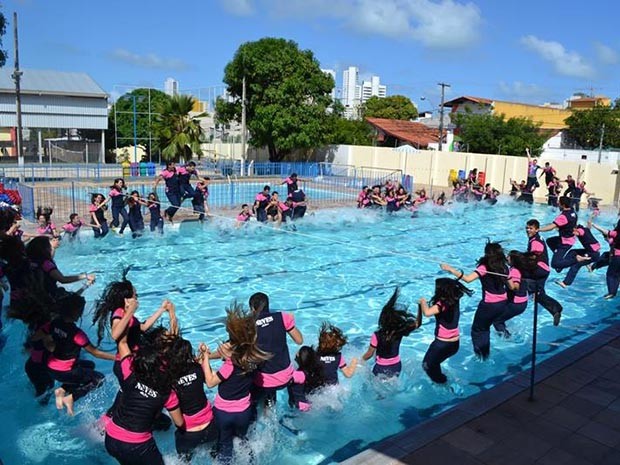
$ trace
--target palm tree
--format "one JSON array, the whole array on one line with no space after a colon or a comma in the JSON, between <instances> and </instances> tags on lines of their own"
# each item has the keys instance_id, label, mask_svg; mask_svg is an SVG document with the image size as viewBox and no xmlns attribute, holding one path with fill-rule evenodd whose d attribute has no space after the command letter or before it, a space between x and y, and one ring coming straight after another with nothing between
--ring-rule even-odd
<instances>
[{"instance_id":1,"label":"palm tree","mask_svg":"<svg viewBox=\"0 0 620 465\"><path fill-rule=\"evenodd\" d=\"M207 116L207 113L202 113L194 116L190 116L195 100L193 97L186 95L176 95L163 103L159 109L160 113L157 119L157 132L162 150L162 157L166 160L173 160L177 161L181 158L185 160L191 159L193 154L202 157L202 151L200 145L204 137L204 133L199 121L200 118Z\"/></svg>"}]
</instances>

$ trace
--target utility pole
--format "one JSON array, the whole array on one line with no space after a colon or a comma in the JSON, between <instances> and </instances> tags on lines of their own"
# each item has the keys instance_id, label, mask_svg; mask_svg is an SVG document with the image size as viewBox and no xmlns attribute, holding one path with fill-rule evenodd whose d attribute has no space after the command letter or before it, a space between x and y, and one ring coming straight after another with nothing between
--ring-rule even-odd
<instances>
[{"instance_id":1,"label":"utility pole","mask_svg":"<svg viewBox=\"0 0 620 465\"><path fill-rule=\"evenodd\" d=\"M247 158L246 147L247 142L246 113L246 79L244 74L242 81L242 116L241 120L242 130L242 156L241 175L244 176L245 167L245 163Z\"/></svg>"},{"instance_id":2,"label":"utility pole","mask_svg":"<svg viewBox=\"0 0 620 465\"><path fill-rule=\"evenodd\" d=\"M440 112L439 133L439 137L438 150L442 152L443 146L443 139L444 117L444 107L445 87L451 87L448 83L441 82L437 85L441 86L441 95Z\"/></svg>"},{"instance_id":3,"label":"utility pole","mask_svg":"<svg viewBox=\"0 0 620 465\"><path fill-rule=\"evenodd\" d=\"M605 129L605 123L603 123L601 128L601 132L599 146L598 161L599 165L601 163L602 153L603 144Z\"/></svg>"},{"instance_id":4,"label":"utility pole","mask_svg":"<svg viewBox=\"0 0 620 465\"><path fill-rule=\"evenodd\" d=\"M14 71L12 77L15 82L16 100L16 109L17 129L16 140L18 161L18 165L20 169L20 180L23 174L23 168L24 164L23 151L22 119L21 104L21 94L20 81L23 73L19 70L18 34L17 14L15 11L13 15L14 33L14 39L15 57L14 61L15 65ZM50 159L51 157L51 151L50 153Z\"/></svg>"}]
</instances>

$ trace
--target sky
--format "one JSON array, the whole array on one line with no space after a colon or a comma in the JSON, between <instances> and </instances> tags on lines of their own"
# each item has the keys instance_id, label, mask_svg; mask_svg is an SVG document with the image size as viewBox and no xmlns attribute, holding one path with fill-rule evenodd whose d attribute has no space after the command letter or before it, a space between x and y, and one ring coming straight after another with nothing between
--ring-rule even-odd
<instances>
[{"instance_id":1,"label":"sky","mask_svg":"<svg viewBox=\"0 0 620 465\"><path fill-rule=\"evenodd\" d=\"M242 43L266 37L280 37L296 41L300 48L312 50L321 67L337 70L336 86L342 87L342 71L349 66L358 66L362 80L376 74L388 88L388 95L407 95L422 110L435 110L440 102L440 82L448 83L446 100L464 95L530 103L561 102L576 92L620 98L620 34L616 33L620 3L613 0L518 0L182 0L174 2L161 0L4 0L0 7L9 22L2 42L9 55L6 67L13 68L13 11L18 13L20 56L20 67L25 68L85 72L114 98L137 86L163 89L165 78L178 79L181 91L193 92L205 101L221 91L224 68Z\"/></svg>"}]
</instances>

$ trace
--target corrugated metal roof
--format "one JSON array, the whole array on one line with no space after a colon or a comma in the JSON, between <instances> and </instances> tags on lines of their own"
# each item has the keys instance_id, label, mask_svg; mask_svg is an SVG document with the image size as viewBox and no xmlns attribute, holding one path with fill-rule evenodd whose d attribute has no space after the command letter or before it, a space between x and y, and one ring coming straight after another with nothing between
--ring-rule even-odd
<instances>
[{"instance_id":1,"label":"corrugated metal roof","mask_svg":"<svg viewBox=\"0 0 620 465\"><path fill-rule=\"evenodd\" d=\"M22 93L43 94L97 97L106 98L107 94L88 74L84 73L54 71L42 70L24 69L21 81L21 89ZM13 71L5 68L0 70L0 92L15 93L15 84L11 76Z\"/></svg>"}]
</instances>

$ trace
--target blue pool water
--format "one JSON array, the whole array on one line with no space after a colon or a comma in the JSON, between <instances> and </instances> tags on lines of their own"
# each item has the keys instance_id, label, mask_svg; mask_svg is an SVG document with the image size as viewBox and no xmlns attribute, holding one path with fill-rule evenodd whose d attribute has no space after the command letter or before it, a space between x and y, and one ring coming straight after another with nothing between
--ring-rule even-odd
<instances>
[{"instance_id":1,"label":"blue pool water","mask_svg":"<svg viewBox=\"0 0 620 465\"><path fill-rule=\"evenodd\" d=\"M414 307L419 297L431 298L436 277L447 276L439 272L438 261L444 261L471 271L488 238L502 241L506 249L524 249L527 242L523 227L526 220L536 216L542 223L551 221L556 212L543 206L528 206L502 202L494 207L454 205L442 210L424 209L413 219L407 214L389 216L353 209L322 210L298 223L297 233L251 225L238 231L229 220L218 218L203 226L193 223L166 229L164 237L122 238L113 236L99 242L92 241L87 231L81 244L63 244L56 257L59 268L67 274L86 271L97 273L97 284L85 294L89 303L82 325L92 339L96 335L90 324L92 303L107 282L119 278L122 265L133 265L129 275L140 295L139 317L146 318L165 297L176 303L183 334L195 344L204 341L212 348L226 337L222 319L225 308L234 298L245 303L251 294L260 290L270 295L273 309L292 311L307 344L315 344L320 323L327 319L342 328L350 339L344 350L345 358L358 357L366 350L381 308L397 285L402 288L402 301ZM428 318L422 328L403 341L401 352L404 371L397 383L378 384L370 373L373 364L363 365L351 380L341 379L341 385L315 398L312 412L301 414L289 410L284 393L278 400L278 420L260 421L251 435L251 444L259 464L328 464L347 458L374 443L430 417L528 367L531 338L531 308L522 316L509 322L513 340L501 340L493 334L491 360L479 363L473 356L469 334L472 317L480 296L479 283L473 283L474 297L463 299L461 325L463 336L459 353L444 365L454 391L431 384L420 367L423 356L433 338L434 322ZM0 359L0 458L7 464L112 464L94 422L110 406L117 387L109 362L97 360L98 369L107 375L106 386L78 402L74 419L58 413L52 404L42 407L33 400L31 388L22 370L26 357L21 348L24 332L19 322L5 326L6 345ZM616 304L600 299L606 293L603 270L590 274L582 270L574 286L564 291L550 282L547 291L564 303L565 310L561 325L553 328L549 315L541 309L538 358L543 359L585 338L616 319ZM172 431L154 435L169 464L175 463ZM611 225L612 216L600 218L602 224ZM115 350L109 340L102 348ZM204 456L195 463L211 463ZM243 452L237 463L245 463Z\"/></svg>"}]
</instances>

